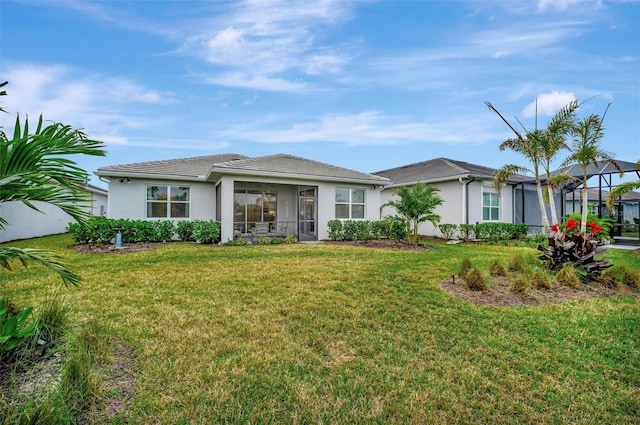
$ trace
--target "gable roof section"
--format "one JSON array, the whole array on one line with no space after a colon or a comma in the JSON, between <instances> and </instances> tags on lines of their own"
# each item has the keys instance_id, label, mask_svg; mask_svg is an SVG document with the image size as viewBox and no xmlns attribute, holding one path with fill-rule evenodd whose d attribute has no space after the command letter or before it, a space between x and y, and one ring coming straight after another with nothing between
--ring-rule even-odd
<instances>
[{"instance_id":1,"label":"gable roof section","mask_svg":"<svg viewBox=\"0 0 640 425\"><path fill-rule=\"evenodd\" d=\"M167 160L144 162L101 167L94 173L99 176L110 177L132 177L169 178L167 179L177 178L185 180L202 180L207 178L213 165L217 163L249 158L245 156L237 154L220 154L187 158Z\"/></svg>"},{"instance_id":2,"label":"gable roof section","mask_svg":"<svg viewBox=\"0 0 640 425\"><path fill-rule=\"evenodd\" d=\"M420 182L428 183L455 180L462 178L473 178L479 180L492 180L496 169L466 162L441 157L426 161L411 164L386 170L375 172L373 174L380 176L386 177L393 182L393 186L411 185ZM525 176L516 175L512 177L511 182L518 183L529 179Z\"/></svg>"},{"instance_id":3,"label":"gable roof section","mask_svg":"<svg viewBox=\"0 0 640 425\"><path fill-rule=\"evenodd\" d=\"M294 178L303 178L312 180L339 181L369 184L384 185L390 183L386 178L331 165L295 156L282 154L252 158L243 155L233 154L223 154L170 160L156 161L101 167L96 171L96 175L107 177L127 177L210 181L221 175L228 174L254 176L263 176Z\"/></svg>"},{"instance_id":4,"label":"gable roof section","mask_svg":"<svg viewBox=\"0 0 640 425\"><path fill-rule=\"evenodd\" d=\"M384 177L352 170L287 154L277 154L275 155L244 159L215 164L211 171L213 175L230 174L266 176L264 175L290 178L303 178L316 180L337 181L382 185L386 185L390 182Z\"/></svg>"}]
</instances>

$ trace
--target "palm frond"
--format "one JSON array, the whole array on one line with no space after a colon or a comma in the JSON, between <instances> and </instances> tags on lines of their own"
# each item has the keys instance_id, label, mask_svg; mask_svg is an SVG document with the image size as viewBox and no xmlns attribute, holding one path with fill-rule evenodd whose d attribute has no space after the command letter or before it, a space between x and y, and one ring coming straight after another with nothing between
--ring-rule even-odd
<instances>
[{"instance_id":1,"label":"palm frond","mask_svg":"<svg viewBox=\"0 0 640 425\"><path fill-rule=\"evenodd\" d=\"M8 270L12 270L11 265L11 260L18 260L26 269L29 262L33 262L38 263L46 267L60 276L65 286L71 285L76 286L81 282L80 276L68 269L66 265L59 260L60 256L57 254L46 250L26 248L4 247L0 249L0 266Z\"/></svg>"}]
</instances>

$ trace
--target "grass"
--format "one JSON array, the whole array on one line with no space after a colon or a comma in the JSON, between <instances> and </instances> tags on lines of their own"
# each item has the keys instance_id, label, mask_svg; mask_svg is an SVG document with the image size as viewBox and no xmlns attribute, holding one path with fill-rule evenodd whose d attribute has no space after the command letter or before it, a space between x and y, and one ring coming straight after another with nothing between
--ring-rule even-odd
<instances>
[{"instance_id":1,"label":"grass","mask_svg":"<svg viewBox=\"0 0 640 425\"><path fill-rule=\"evenodd\" d=\"M583 423L616 424L635 423L640 413L640 300L632 297L601 298L535 307L503 308L471 305L440 290L436 284L456 273L462 257L468 257L479 269L487 269L494 258L505 264L515 251L531 255L533 248L432 244L434 251L416 252L305 244L224 248L173 242L153 251L125 254L80 254L65 248L72 240L62 235L11 244L59 251L85 281L79 288L69 290L69 314L78 327L97 321L136 349L138 371L135 392L121 423L330 423L334 424L453 423ZM36 265L26 272L17 264L13 272L0 271L0 287L22 305L36 305L59 290L58 278ZM612 251L608 255L615 263L638 269L638 259L632 251Z\"/></svg>"}]
</instances>

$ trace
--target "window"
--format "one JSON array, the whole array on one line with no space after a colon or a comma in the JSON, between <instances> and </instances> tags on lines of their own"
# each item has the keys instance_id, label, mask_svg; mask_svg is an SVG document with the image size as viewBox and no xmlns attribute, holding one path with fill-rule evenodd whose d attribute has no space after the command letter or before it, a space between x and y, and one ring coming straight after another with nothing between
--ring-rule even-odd
<instances>
[{"instance_id":1,"label":"window","mask_svg":"<svg viewBox=\"0 0 640 425\"><path fill-rule=\"evenodd\" d=\"M252 190L239 189L234 191L234 222L236 229L245 232L252 227L248 224L259 222L275 222L277 210L277 192L272 191Z\"/></svg>"},{"instance_id":2,"label":"window","mask_svg":"<svg viewBox=\"0 0 640 425\"><path fill-rule=\"evenodd\" d=\"M500 216L499 211L499 196L495 193L483 193L483 221L498 221Z\"/></svg>"},{"instance_id":3,"label":"window","mask_svg":"<svg viewBox=\"0 0 640 425\"><path fill-rule=\"evenodd\" d=\"M152 185L147 185L147 218L188 218L190 213L190 187L182 186Z\"/></svg>"},{"instance_id":4,"label":"window","mask_svg":"<svg viewBox=\"0 0 640 425\"><path fill-rule=\"evenodd\" d=\"M361 189L345 188L339 187L336 188L335 201L335 218L340 219L365 219L365 190Z\"/></svg>"}]
</instances>

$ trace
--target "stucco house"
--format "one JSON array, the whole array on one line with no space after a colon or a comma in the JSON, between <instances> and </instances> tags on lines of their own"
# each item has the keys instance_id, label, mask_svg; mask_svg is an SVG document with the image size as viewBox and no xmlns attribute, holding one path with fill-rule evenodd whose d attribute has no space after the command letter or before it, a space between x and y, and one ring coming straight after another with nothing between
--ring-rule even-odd
<instances>
[{"instance_id":1,"label":"stucco house","mask_svg":"<svg viewBox=\"0 0 640 425\"><path fill-rule=\"evenodd\" d=\"M206 156L100 167L95 174L108 183L109 196L108 217L113 218L164 220L217 220L221 225L221 241L249 236L259 228L270 234L284 235L294 234L302 241L314 241L328 238L327 222L334 218L375 220L380 218L380 192L390 183L387 178L331 165L295 156L283 154L258 157L252 157L236 154L222 154Z\"/></svg>"},{"instance_id":2,"label":"stucco house","mask_svg":"<svg viewBox=\"0 0 640 425\"><path fill-rule=\"evenodd\" d=\"M438 194L444 201L442 205L436 208L435 213L441 216L441 224L472 224L486 222L526 223L532 226L531 232L540 227L541 215L537 210L538 206L535 185L530 183L530 177L515 175L501 191L494 189L493 180L495 169L471 163L445 158L437 158L371 173L390 180L391 184L385 186L381 194L382 205L395 197L394 188L413 185L418 182L423 182L441 189ZM419 234L440 236L440 232L429 221L421 224ZM384 207L381 215L395 214L395 210L390 207Z\"/></svg>"},{"instance_id":3,"label":"stucco house","mask_svg":"<svg viewBox=\"0 0 640 425\"><path fill-rule=\"evenodd\" d=\"M0 233L0 242L4 242L56 234L65 233L69 223L75 220L59 208L47 203L36 201L32 203L42 212L36 211L19 201L12 202L0 203L0 214L9 224ZM92 202L85 208L94 216L101 216L107 214L108 195L107 190L88 184L85 188Z\"/></svg>"}]
</instances>

